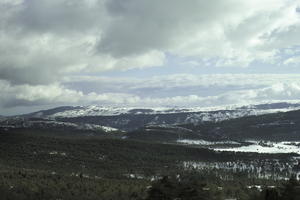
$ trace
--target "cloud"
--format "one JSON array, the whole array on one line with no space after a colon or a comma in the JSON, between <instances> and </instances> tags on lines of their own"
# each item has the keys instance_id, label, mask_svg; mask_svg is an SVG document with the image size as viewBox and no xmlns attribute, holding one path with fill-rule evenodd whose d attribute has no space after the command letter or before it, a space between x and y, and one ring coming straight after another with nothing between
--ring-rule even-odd
<instances>
[{"instance_id":1,"label":"cloud","mask_svg":"<svg viewBox=\"0 0 300 200\"><path fill-rule=\"evenodd\" d=\"M296 57L291 57L284 61L284 65L296 65L300 63L300 56L294 56Z\"/></svg>"},{"instance_id":2,"label":"cloud","mask_svg":"<svg viewBox=\"0 0 300 200\"><path fill-rule=\"evenodd\" d=\"M158 66L164 65L165 56L163 52L154 50L143 54L129 56L117 59L108 54L99 54L96 50L97 41L100 40L102 32L105 31L106 24L109 19L105 14L105 8L102 1L86 0L78 2L70 1L47 0L5 1L1 0L0 6L0 79L7 80L14 84L29 84L33 85L46 84L59 81L65 76L74 73L87 73L100 72L110 70L126 70L134 68L140 68Z\"/></svg>"},{"instance_id":3,"label":"cloud","mask_svg":"<svg viewBox=\"0 0 300 200\"><path fill-rule=\"evenodd\" d=\"M21 1L14 16L8 21L11 23L16 24L23 29L31 33L48 33L63 34L61 33L70 34L82 34L96 29L101 26L105 18L105 10L103 10L103 1L83 0L79 1L65 0L64 1L58 0L28 0L24 1Z\"/></svg>"},{"instance_id":4,"label":"cloud","mask_svg":"<svg viewBox=\"0 0 300 200\"><path fill-rule=\"evenodd\" d=\"M118 77L114 78L110 77L88 76L74 76L66 78L63 83L66 87L82 91L101 93L110 92L135 94L144 97L155 97L183 95L188 95L192 94L197 95L215 95L229 91L247 89L254 89L267 87L279 83L300 83L300 75L296 74L215 74L205 75L183 74L174 74L172 75L156 76L144 78L140 78Z\"/></svg>"},{"instance_id":5,"label":"cloud","mask_svg":"<svg viewBox=\"0 0 300 200\"><path fill-rule=\"evenodd\" d=\"M205 105L223 103L235 103L239 98L243 101L270 99L291 99L298 98L297 88L299 75L273 75L275 74L253 75L237 74L242 70L232 70L232 67L250 67L255 65L256 69L269 65L285 68L278 70L287 72L299 63L300 41L300 21L299 14L300 0L227 0L213 0L209 1L199 0L184 1L180 0L83 0L79 1L67 0L0 0L0 85L1 89L0 106L5 107L14 107L30 105L83 104L154 105ZM132 72L139 68L143 78L118 78L104 77L103 73L108 71L112 74L127 71L133 76L139 76ZM156 73L169 71L166 76L150 76L151 70L142 70L151 67L161 67ZM188 70L181 70L191 74L173 74L173 64L182 68L186 65L191 66ZM213 75L202 75L192 74L196 67L202 67L209 73L216 73ZM217 72L224 66L230 67L232 74L222 75ZM182 63L173 63L171 59L185 61ZM281 88L277 84L283 84Z\"/></svg>"},{"instance_id":6,"label":"cloud","mask_svg":"<svg viewBox=\"0 0 300 200\"><path fill-rule=\"evenodd\" d=\"M94 39L88 36L76 37L68 36L68 38L47 34L38 37L30 36L18 38L18 33L11 33L11 35L3 34L0 33L0 64L0 79L8 80L15 84L48 84L54 81L59 81L66 75L73 73L84 73L102 71L116 69L123 70L135 68L141 68L149 66L158 66L163 64L165 57L163 53L154 51L144 55L134 56L129 56L125 58L115 59L108 55L94 55L93 50L93 45Z\"/></svg>"},{"instance_id":7,"label":"cloud","mask_svg":"<svg viewBox=\"0 0 300 200\"><path fill-rule=\"evenodd\" d=\"M34 86L28 85L12 85L5 81L0 81L0 88L2 92L0 99L0 107L11 108L22 106L33 106L42 105L46 106L53 105L85 105L96 104L96 105L141 107L151 107L168 106L172 107L179 106L186 107L199 106L203 107L218 106L237 104L241 105L246 104L279 101L294 101L300 99L300 82L280 83L275 83L265 87L250 89L228 90L215 95L206 95L202 96L198 94L179 95L169 96L158 96L154 97L148 96L144 96L144 97L130 93L122 92L115 92L111 93L107 92L101 93L92 92L84 93L80 91L64 87L64 86L55 84Z\"/></svg>"},{"instance_id":8,"label":"cloud","mask_svg":"<svg viewBox=\"0 0 300 200\"><path fill-rule=\"evenodd\" d=\"M58 84L42 85L12 85L6 81L0 81L0 88L1 92L0 101L0 107L8 108L11 107L11 108L21 106L53 105L66 104L70 105L89 104L116 105L133 105L139 102L140 98L136 96L130 94L122 93L105 93L99 94L92 92L84 94L80 91L68 89L63 86Z\"/></svg>"},{"instance_id":9,"label":"cloud","mask_svg":"<svg viewBox=\"0 0 300 200\"><path fill-rule=\"evenodd\" d=\"M280 49L294 47L300 44L299 34L300 30L299 12L296 11L299 6L299 0L292 1L288 0L241 1L235 0L226 1L215 0L211 1L193 0L186 2L179 0L154 1L138 0L84 0L76 2L69 0L62 1L56 0L0 0L0 78L16 84L48 84L55 81L60 81L63 77L76 73L91 73L112 70L124 70L165 65L166 53L182 57L192 57L196 60L207 59L214 59L214 66L246 66L255 61L271 63L275 63L280 57L278 53Z\"/></svg>"},{"instance_id":10,"label":"cloud","mask_svg":"<svg viewBox=\"0 0 300 200\"><path fill-rule=\"evenodd\" d=\"M299 101L300 97L300 83L278 83L272 85L268 87L257 89L247 90L243 90L235 92L229 92L221 95L214 99L217 100L221 100L225 102L226 103L232 102L234 104L246 104L263 102L282 101L292 101L294 100Z\"/></svg>"},{"instance_id":11,"label":"cloud","mask_svg":"<svg viewBox=\"0 0 300 200\"><path fill-rule=\"evenodd\" d=\"M58 85L52 84L54 85L41 85L37 86L25 85L11 85L5 81L0 81L0 88L1 92L0 103L1 107L12 107L21 106L28 105L26 106L39 105L44 105L56 103L63 103L65 102L76 103L82 95L82 93L71 90L65 89Z\"/></svg>"},{"instance_id":12,"label":"cloud","mask_svg":"<svg viewBox=\"0 0 300 200\"><path fill-rule=\"evenodd\" d=\"M217 64L221 66L228 65L237 65L246 66L254 61L273 62L278 49L299 44L300 40L293 35L299 32L299 13L296 11L299 5L299 1L275 0L234 1L236 0L224 1L217 0L209 1L193 0L188 2L184 2L179 0L167 0L162 2L157 0L150 1L130 0L112 0L106 2L108 13L112 19L107 29L103 32L103 36L99 43L98 49L115 57L120 57L144 53L154 49L172 53L176 55L185 56L195 56L199 58L219 58Z\"/></svg>"},{"instance_id":13,"label":"cloud","mask_svg":"<svg viewBox=\"0 0 300 200\"><path fill-rule=\"evenodd\" d=\"M300 83L283 84L279 83L268 87L256 89L243 90L226 92L215 96L200 96L196 95L178 96L162 98L146 98L140 99L139 103L143 102L144 103L139 105L146 105L151 106L155 105L160 106L169 106L173 107L176 106L180 106L187 107L192 106L209 107L214 106L239 105L243 105L259 103L267 102L288 101L299 101L300 97Z\"/></svg>"}]
</instances>

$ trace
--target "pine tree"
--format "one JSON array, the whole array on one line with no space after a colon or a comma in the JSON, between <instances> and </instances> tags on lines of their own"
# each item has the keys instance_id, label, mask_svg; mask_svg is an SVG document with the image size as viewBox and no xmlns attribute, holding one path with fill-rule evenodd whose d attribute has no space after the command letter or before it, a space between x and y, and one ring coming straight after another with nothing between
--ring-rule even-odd
<instances>
[{"instance_id":1,"label":"pine tree","mask_svg":"<svg viewBox=\"0 0 300 200\"><path fill-rule=\"evenodd\" d=\"M297 181L295 176L292 176L289 181L284 185L283 191L281 196L281 200L299 200L300 198L300 185L298 181Z\"/></svg>"}]
</instances>

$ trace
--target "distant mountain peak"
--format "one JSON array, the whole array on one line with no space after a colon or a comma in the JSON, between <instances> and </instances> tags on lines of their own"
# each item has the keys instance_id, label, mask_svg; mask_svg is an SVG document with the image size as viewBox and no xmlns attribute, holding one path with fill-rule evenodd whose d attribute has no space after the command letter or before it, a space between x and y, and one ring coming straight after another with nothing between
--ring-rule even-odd
<instances>
[{"instance_id":1,"label":"distant mountain peak","mask_svg":"<svg viewBox=\"0 0 300 200\"><path fill-rule=\"evenodd\" d=\"M238 105L234 105L219 107L189 107L191 108L183 107L145 107L114 107L93 105L85 106L67 106L57 107L52 109L44 110L39 111L28 114L21 116L28 117L55 118L60 117L66 118L71 117L99 116L115 116L124 114L133 115L146 114L163 114L186 113L193 113L197 112L200 113L214 112L237 111L252 114L252 115L279 112L283 112L295 110L300 109L300 103L277 102L275 103L269 103L248 105L242 106Z\"/></svg>"}]
</instances>

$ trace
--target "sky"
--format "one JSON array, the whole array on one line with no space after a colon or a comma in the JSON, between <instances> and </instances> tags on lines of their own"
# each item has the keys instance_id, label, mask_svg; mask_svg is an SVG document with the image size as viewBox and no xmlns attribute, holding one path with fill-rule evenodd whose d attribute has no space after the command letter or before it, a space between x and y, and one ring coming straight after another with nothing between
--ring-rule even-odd
<instances>
[{"instance_id":1,"label":"sky","mask_svg":"<svg viewBox=\"0 0 300 200\"><path fill-rule=\"evenodd\" d=\"M89 105L131 107L205 107L278 101L300 101L300 0L186 0L79 0L0 0L0 115L11 115L66 105Z\"/></svg>"}]
</instances>

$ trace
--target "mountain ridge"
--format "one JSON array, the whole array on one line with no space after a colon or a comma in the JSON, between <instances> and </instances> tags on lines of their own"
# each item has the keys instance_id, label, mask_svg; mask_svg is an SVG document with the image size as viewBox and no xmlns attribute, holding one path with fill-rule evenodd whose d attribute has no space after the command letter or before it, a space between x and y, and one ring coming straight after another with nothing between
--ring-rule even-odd
<instances>
[{"instance_id":1,"label":"mountain ridge","mask_svg":"<svg viewBox=\"0 0 300 200\"><path fill-rule=\"evenodd\" d=\"M279 131L285 131L290 139L300 139L299 135L296 129L300 123L297 119L300 114L299 104L279 103L271 104L251 105L236 109L228 110L220 110L193 112L184 108L181 109L177 108L165 110L157 109L133 108L115 108L115 109L93 106L88 107L88 111L90 111L97 115L85 115L87 112L82 111L85 107L76 106L78 107L67 106L34 112L29 114L12 117L4 118L0 120L0 129L4 130L26 128L26 129L61 130L80 132L90 135L98 135L114 132L121 137L125 136L130 139L164 141L175 141L179 139L210 139L208 140L249 139L253 138L262 139L278 139L287 136ZM81 113L81 115L67 116L65 114L73 111ZM102 113L106 112L112 115L98 115ZM294 124L284 123L292 120ZM266 131L266 137L263 137L263 131ZM62 112L66 113L63 115L55 115ZM271 134L271 130L275 133Z\"/></svg>"},{"instance_id":2,"label":"mountain ridge","mask_svg":"<svg viewBox=\"0 0 300 200\"><path fill-rule=\"evenodd\" d=\"M266 111L262 114L283 111L281 112L300 109L300 103L278 102L274 103L253 104L247 105L234 105L214 107L123 107L101 106L96 105L82 106L64 106L56 107L51 109L41 110L34 112L15 116L32 117L52 118L61 117L71 117L94 116L112 116L124 114L161 114L184 113L208 112L219 111L247 110L262 112L262 111Z\"/></svg>"}]
</instances>

